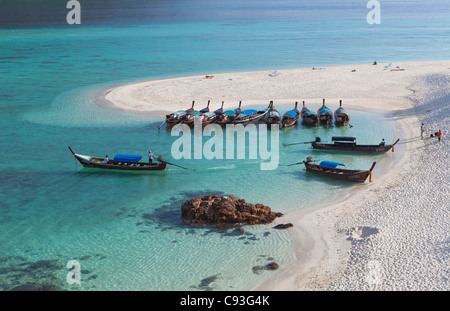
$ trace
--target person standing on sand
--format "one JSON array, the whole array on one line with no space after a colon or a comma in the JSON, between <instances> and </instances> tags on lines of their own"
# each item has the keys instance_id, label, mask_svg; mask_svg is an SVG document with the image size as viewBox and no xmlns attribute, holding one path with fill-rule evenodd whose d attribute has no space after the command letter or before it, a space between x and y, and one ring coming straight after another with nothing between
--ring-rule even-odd
<instances>
[{"instance_id":1,"label":"person standing on sand","mask_svg":"<svg viewBox=\"0 0 450 311\"><path fill-rule=\"evenodd\" d=\"M442 130L439 130L436 135L438 137L438 141L441 142L441 137L442 139L443 133L440 131Z\"/></svg>"},{"instance_id":2,"label":"person standing on sand","mask_svg":"<svg viewBox=\"0 0 450 311\"><path fill-rule=\"evenodd\" d=\"M425 130L424 124L422 122L421 129L421 139L423 139L423 137Z\"/></svg>"}]
</instances>

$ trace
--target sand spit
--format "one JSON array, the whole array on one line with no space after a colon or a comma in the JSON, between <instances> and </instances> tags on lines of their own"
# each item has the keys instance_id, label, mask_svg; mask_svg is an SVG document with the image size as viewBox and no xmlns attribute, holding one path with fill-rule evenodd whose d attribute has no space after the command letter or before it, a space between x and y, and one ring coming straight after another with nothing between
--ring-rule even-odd
<instances>
[{"instance_id":1,"label":"sand spit","mask_svg":"<svg viewBox=\"0 0 450 311\"><path fill-rule=\"evenodd\" d=\"M271 71L214 74L213 78L199 76L144 82L108 90L105 98L116 108L142 112L164 113L188 108L194 99L200 110L211 99L211 109L217 109L224 100L226 108L234 108L241 99L244 106L268 104L271 99L277 105L288 105L305 100L308 106L318 107L325 97L331 109L338 105L340 98L348 105L388 112L398 121L400 138L405 150L403 157L393 163L389 173L377 178L365 191L349 194L337 202L326 202L314 208L290 213L282 219L295 225L290 229L296 240L296 261L279 269L279 274L255 288L259 290L450 290L450 244L449 169L450 61L395 63L387 69L385 64L353 65L283 70L275 77L270 76ZM445 136L441 143L429 135L441 129ZM420 137L420 125L423 121L426 128L424 141Z\"/></svg>"}]
</instances>

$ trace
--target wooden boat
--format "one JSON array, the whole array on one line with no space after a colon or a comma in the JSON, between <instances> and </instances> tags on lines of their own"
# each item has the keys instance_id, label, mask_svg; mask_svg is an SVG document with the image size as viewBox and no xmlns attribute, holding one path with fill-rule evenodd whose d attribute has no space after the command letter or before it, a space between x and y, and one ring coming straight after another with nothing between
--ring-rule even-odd
<instances>
[{"instance_id":1,"label":"wooden boat","mask_svg":"<svg viewBox=\"0 0 450 311\"><path fill-rule=\"evenodd\" d=\"M213 112L218 116L220 116L223 112L224 101L222 101L222 105L221 108L218 109Z\"/></svg>"},{"instance_id":2,"label":"wooden boat","mask_svg":"<svg viewBox=\"0 0 450 311\"><path fill-rule=\"evenodd\" d=\"M300 112L301 118L302 116L303 123L312 126L318 126L319 124L319 119L316 113L310 110L305 106L305 102L303 100L303 107L301 111Z\"/></svg>"},{"instance_id":3,"label":"wooden boat","mask_svg":"<svg viewBox=\"0 0 450 311\"><path fill-rule=\"evenodd\" d=\"M269 105L268 114L267 112L265 120L266 124L279 124L281 120L281 114L274 108L273 101L271 101Z\"/></svg>"},{"instance_id":4,"label":"wooden boat","mask_svg":"<svg viewBox=\"0 0 450 311\"><path fill-rule=\"evenodd\" d=\"M325 105L325 99L323 99L323 103L322 107L318 109L317 115L319 116L319 121L321 124L325 124L329 125L332 121L333 117L331 110Z\"/></svg>"},{"instance_id":5,"label":"wooden boat","mask_svg":"<svg viewBox=\"0 0 450 311\"><path fill-rule=\"evenodd\" d=\"M193 101L191 108L190 108L186 110L180 110L176 112L166 115L166 118L165 123L170 127L177 124L181 123L186 118L187 114L188 114L194 111L194 107L195 101Z\"/></svg>"},{"instance_id":6,"label":"wooden boat","mask_svg":"<svg viewBox=\"0 0 450 311\"><path fill-rule=\"evenodd\" d=\"M231 122L240 114L241 110L241 100L239 103L239 107L235 109L229 110L222 112L216 122L216 123L221 125L233 123Z\"/></svg>"},{"instance_id":7,"label":"wooden boat","mask_svg":"<svg viewBox=\"0 0 450 311\"><path fill-rule=\"evenodd\" d=\"M162 160L161 156L158 156L156 163L149 163L141 162L142 156L136 155L125 155L121 154L115 155L114 159L109 159L106 164L104 158L88 156L75 153L69 145L69 149L77 160L85 167L93 168L108 169L120 170L141 171L160 170L164 170L169 163Z\"/></svg>"},{"instance_id":8,"label":"wooden boat","mask_svg":"<svg viewBox=\"0 0 450 311\"><path fill-rule=\"evenodd\" d=\"M281 120L281 127L289 127L295 125L300 116L300 112L297 108L298 102L296 102L295 105L294 109L287 111L283 116Z\"/></svg>"},{"instance_id":9,"label":"wooden boat","mask_svg":"<svg viewBox=\"0 0 450 311\"><path fill-rule=\"evenodd\" d=\"M199 117L203 114L199 111L195 110L188 113L187 113L181 122L190 126L194 124L194 119L195 117Z\"/></svg>"},{"instance_id":10,"label":"wooden boat","mask_svg":"<svg viewBox=\"0 0 450 311\"><path fill-rule=\"evenodd\" d=\"M268 112L268 109L260 110L250 109L246 109L248 110L240 111L242 112L238 115L236 117L233 121L229 122L232 124L247 124L251 122L255 122L258 121L264 117L265 117Z\"/></svg>"},{"instance_id":11,"label":"wooden boat","mask_svg":"<svg viewBox=\"0 0 450 311\"><path fill-rule=\"evenodd\" d=\"M214 112L206 112L201 115L201 122L203 127L209 124L213 123L217 120L219 116Z\"/></svg>"},{"instance_id":12,"label":"wooden boat","mask_svg":"<svg viewBox=\"0 0 450 311\"><path fill-rule=\"evenodd\" d=\"M334 112L335 124L340 125L345 125L349 123L350 119L349 115L342 106L342 100L340 100L340 107Z\"/></svg>"},{"instance_id":13,"label":"wooden boat","mask_svg":"<svg viewBox=\"0 0 450 311\"><path fill-rule=\"evenodd\" d=\"M391 148L394 152L394 147L400 139L397 139L397 141L391 145L387 145L383 142L377 145L362 145L356 144L356 137L332 137L333 144L321 143L320 137L317 137L315 142L311 142L313 149L326 150L346 151L367 152L371 152L380 153L389 151Z\"/></svg>"},{"instance_id":14,"label":"wooden boat","mask_svg":"<svg viewBox=\"0 0 450 311\"><path fill-rule=\"evenodd\" d=\"M199 111L202 113L210 112L209 111L210 100L208 100L207 107L204 108Z\"/></svg>"},{"instance_id":15,"label":"wooden boat","mask_svg":"<svg viewBox=\"0 0 450 311\"><path fill-rule=\"evenodd\" d=\"M185 116L181 122L190 126L192 126L194 123L194 118L202 116L202 122L208 120L206 119L210 119L210 116L207 116L207 118L203 116L204 114L209 112L209 110L210 100L208 100L207 106L199 111L193 110L185 115ZM211 123L210 121L208 124ZM214 120L216 119L215 117Z\"/></svg>"},{"instance_id":16,"label":"wooden boat","mask_svg":"<svg viewBox=\"0 0 450 311\"><path fill-rule=\"evenodd\" d=\"M338 179L351 181L356 182L364 182L368 177L372 175L372 172L377 162L374 162L369 170L350 170L336 167L341 166L345 166L345 164L328 161L323 161L319 164L313 164L311 156L307 160L303 162L307 171L319 175ZM370 182L372 181L370 177Z\"/></svg>"}]
</instances>

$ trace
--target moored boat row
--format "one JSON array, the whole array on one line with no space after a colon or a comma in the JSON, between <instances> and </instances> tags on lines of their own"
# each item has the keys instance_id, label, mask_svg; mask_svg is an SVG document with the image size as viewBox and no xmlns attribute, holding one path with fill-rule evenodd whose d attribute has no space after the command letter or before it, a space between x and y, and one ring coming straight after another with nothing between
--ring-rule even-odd
<instances>
[{"instance_id":1,"label":"moored boat row","mask_svg":"<svg viewBox=\"0 0 450 311\"><path fill-rule=\"evenodd\" d=\"M207 107L200 110L194 110L195 101L190 108L186 110L180 110L167 115L165 122L168 127L181 123L189 125L193 125L195 117L201 117L203 126L208 124L215 123L222 125L229 124L246 124L264 119L265 123L270 124L279 124L281 128L295 125L301 117L304 124L311 126L317 126L320 124L331 125L334 115L335 125L345 125L349 123L350 119L349 115L342 106L342 99L340 102L340 106L333 114L329 108L325 105L325 98L322 105L316 113L307 108L304 101L301 111L297 110L298 102L295 103L295 107L287 112L282 116L274 107L273 101L270 102L268 108L261 110L252 109L242 110L241 107L242 102L240 100L238 108L223 111L224 102L222 100L222 107L210 113L209 107L210 101L208 101Z\"/></svg>"},{"instance_id":2,"label":"moored boat row","mask_svg":"<svg viewBox=\"0 0 450 311\"><path fill-rule=\"evenodd\" d=\"M342 105L342 100L338 109L332 114L330 109L325 104L325 99L316 113L308 109L303 101L302 111L298 111L298 102L295 102L294 108L286 112L283 116L276 110L272 100L267 108L261 110L251 109L241 110L242 101L237 108L224 111L224 101L220 108L214 111L210 111L210 100L205 108L198 110L194 109L195 101L189 109L181 110L166 116L165 123L169 126L182 123L191 126L200 119L202 126L213 123L222 124L246 124L264 119L266 124L288 127L295 125L301 116L305 124L315 126L321 123L330 124L334 117L336 124L346 125L350 119ZM140 171L148 171L165 170L168 164L185 168L164 160L159 156L156 163L152 162L153 156L149 151L149 162L142 162L142 156L118 154L112 159L82 155L76 153L69 147L76 160L85 167L117 170ZM376 161L369 170L352 170L341 168L344 164L335 162L323 161L318 164L313 163L312 158L308 156L307 160L294 164L305 164L306 171L323 176L352 181L363 182L371 175ZM319 150L351 151L377 153L386 152L390 150L394 151L394 146L398 143L399 139L391 145L387 145L384 141L377 145L364 145L356 144L356 137L332 137L332 143L324 143L318 136L314 141L290 144L289 145L310 143L312 148Z\"/></svg>"},{"instance_id":3,"label":"moored boat row","mask_svg":"<svg viewBox=\"0 0 450 311\"><path fill-rule=\"evenodd\" d=\"M335 110L334 114L332 113L330 108L327 107L325 103L325 99L323 99L323 103L316 113L312 111L305 106L305 102L303 102L303 107L301 111L301 115L304 123L311 126L318 126L319 124L330 125L333 120L333 115L334 117L336 125L344 125L348 124L350 120L350 116L342 106L342 99L340 102L340 107Z\"/></svg>"}]
</instances>

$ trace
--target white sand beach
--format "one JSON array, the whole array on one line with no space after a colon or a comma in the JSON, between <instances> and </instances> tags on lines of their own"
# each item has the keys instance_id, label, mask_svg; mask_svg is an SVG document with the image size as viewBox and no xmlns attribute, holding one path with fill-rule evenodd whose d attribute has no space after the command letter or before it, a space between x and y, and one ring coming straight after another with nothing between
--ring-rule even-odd
<instances>
[{"instance_id":1,"label":"white sand beach","mask_svg":"<svg viewBox=\"0 0 450 311\"><path fill-rule=\"evenodd\" d=\"M279 222L295 224L290 230L296 238L296 261L289 265L281 266L279 274L254 289L261 290L450 290L450 224L449 169L450 61L432 61L385 64L366 64L280 70L277 77L268 76L274 70L236 73L204 73L214 77L196 76L145 82L122 86L106 91L104 95L111 107L144 113L164 114L189 107L194 99L199 110L211 99L211 109L217 109L225 101L225 108L234 108L241 100L244 106L268 104L271 99L277 105L293 105L295 101L318 107L324 97L331 106L337 106L342 99L345 106L379 110L390 114L397 122L402 153L387 173L379 177L364 190L347 196L338 202L325 202L316 207L287 214ZM440 129L444 135L441 142L429 135ZM420 138L420 124L425 123L425 140Z\"/></svg>"}]
</instances>

